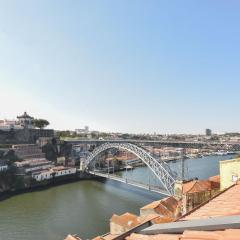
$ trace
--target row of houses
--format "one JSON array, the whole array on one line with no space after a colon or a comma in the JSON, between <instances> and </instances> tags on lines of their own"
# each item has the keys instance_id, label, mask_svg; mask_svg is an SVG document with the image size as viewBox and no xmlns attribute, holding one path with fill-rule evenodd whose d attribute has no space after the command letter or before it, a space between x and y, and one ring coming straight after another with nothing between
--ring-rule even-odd
<instances>
[{"instance_id":1,"label":"row of houses","mask_svg":"<svg viewBox=\"0 0 240 240\"><path fill-rule=\"evenodd\" d=\"M46 159L44 154L38 144L19 144L17 145L12 145L12 149L19 160L13 163L13 167L15 167L17 175L22 176L30 176L38 182L55 178L76 174L77 169L73 166L70 167L61 165L57 167L55 163ZM3 161L0 161L0 171L7 171L8 167L7 163ZM65 162L60 163L66 163Z\"/></svg>"},{"instance_id":2,"label":"row of houses","mask_svg":"<svg viewBox=\"0 0 240 240\"><path fill-rule=\"evenodd\" d=\"M38 171L32 173L32 178L39 182L41 181L48 180L55 178L72 175L76 174L77 170L75 167L71 167L57 166L58 167L53 167L46 170Z\"/></svg>"}]
</instances>

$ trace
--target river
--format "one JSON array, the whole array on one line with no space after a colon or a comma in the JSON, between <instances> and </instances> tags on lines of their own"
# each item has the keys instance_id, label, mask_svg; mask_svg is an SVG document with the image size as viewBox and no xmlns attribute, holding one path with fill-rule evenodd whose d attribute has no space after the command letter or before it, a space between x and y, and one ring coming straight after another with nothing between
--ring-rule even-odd
<instances>
[{"instance_id":1,"label":"river","mask_svg":"<svg viewBox=\"0 0 240 240\"><path fill-rule=\"evenodd\" d=\"M90 238L109 231L109 220L113 213L120 214L127 212L131 212L137 214L139 213L139 208L152 201L162 198L163 196L146 191L127 186L123 184L110 181L102 182L86 180L53 187L45 190L17 195L0 202L0 240L61 240L69 233L78 233L83 239ZM219 160L231 158L233 156L216 156L212 157L206 157L198 159L189 159L185 161L186 171L186 177L197 177L203 179L219 173L219 168L218 164ZM147 179L147 169L144 167L134 169L131 176L135 179L142 180ZM181 162L171 162L170 165L173 170L180 171ZM125 172L120 173L125 176Z\"/></svg>"}]
</instances>

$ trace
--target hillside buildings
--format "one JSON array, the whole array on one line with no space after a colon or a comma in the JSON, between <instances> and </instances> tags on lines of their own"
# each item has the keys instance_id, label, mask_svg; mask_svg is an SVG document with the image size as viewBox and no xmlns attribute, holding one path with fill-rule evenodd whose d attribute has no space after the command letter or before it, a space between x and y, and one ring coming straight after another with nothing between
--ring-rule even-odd
<instances>
[{"instance_id":1,"label":"hillside buildings","mask_svg":"<svg viewBox=\"0 0 240 240\"><path fill-rule=\"evenodd\" d=\"M4 144L35 143L40 138L53 138L54 136L54 131L51 129L39 129L34 127L33 124L34 117L31 116L26 113L28 112L24 112L23 114L19 116L14 120L7 120L9 119L0 120L0 144Z\"/></svg>"},{"instance_id":2,"label":"hillside buildings","mask_svg":"<svg viewBox=\"0 0 240 240\"><path fill-rule=\"evenodd\" d=\"M33 127L33 126L32 122L34 118L27 114L27 112L25 112L21 115L19 117L18 115L16 120L7 120L9 119L0 120L0 130L4 130L7 131L15 129L15 130L20 129L25 129L23 128L32 129Z\"/></svg>"},{"instance_id":3,"label":"hillside buildings","mask_svg":"<svg viewBox=\"0 0 240 240\"><path fill-rule=\"evenodd\" d=\"M21 159L38 158L42 158L46 155L42 152L42 149L36 144L16 144L11 146L18 158L19 157Z\"/></svg>"}]
</instances>

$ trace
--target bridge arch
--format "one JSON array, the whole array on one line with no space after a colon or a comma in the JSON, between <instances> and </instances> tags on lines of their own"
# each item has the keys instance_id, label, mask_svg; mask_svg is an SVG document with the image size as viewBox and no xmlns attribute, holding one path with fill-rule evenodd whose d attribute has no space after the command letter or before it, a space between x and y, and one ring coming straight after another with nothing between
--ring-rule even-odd
<instances>
[{"instance_id":1,"label":"bridge arch","mask_svg":"<svg viewBox=\"0 0 240 240\"><path fill-rule=\"evenodd\" d=\"M142 148L130 143L104 143L93 150L87 158L86 163L86 170L88 170L89 166L95 159L99 154L109 149L114 148L127 151L132 153L144 162L147 166L160 181L163 185L163 186L170 195L173 195L174 191L174 186L175 180L174 175L171 170L165 162L156 160L155 158L150 155L147 151Z\"/></svg>"}]
</instances>

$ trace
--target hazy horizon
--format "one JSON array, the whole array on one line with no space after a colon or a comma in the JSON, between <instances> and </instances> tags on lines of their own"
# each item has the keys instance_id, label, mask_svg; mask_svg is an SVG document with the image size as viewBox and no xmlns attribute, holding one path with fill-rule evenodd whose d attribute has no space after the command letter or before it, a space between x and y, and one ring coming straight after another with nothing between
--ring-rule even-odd
<instances>
[{"instance_id":1,"label":"hazy horizon","mask_svg":"<svg viewBox=\"0 0 240 240\"><path fill-rule=\"evenodd\" d=\"M173 134L178 133L204 134L206 127L216 132L240 132L238 107L240 102L238 94L240 87L240 49L239 45L240 35L240 17L239 12L240 2L236 1L227 2L219 0L194 2L189 0L183 1L111 1L107 0L79 1L36 1L24 0L0 1L0 118L14 118L25 111L37 118L45 118L52 124L48 127L60 130L82 128L86 125L95 130L113 132Z\"/></svg>"}]
</instances>

